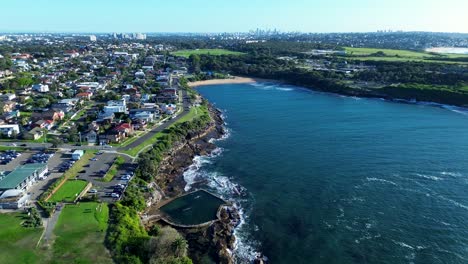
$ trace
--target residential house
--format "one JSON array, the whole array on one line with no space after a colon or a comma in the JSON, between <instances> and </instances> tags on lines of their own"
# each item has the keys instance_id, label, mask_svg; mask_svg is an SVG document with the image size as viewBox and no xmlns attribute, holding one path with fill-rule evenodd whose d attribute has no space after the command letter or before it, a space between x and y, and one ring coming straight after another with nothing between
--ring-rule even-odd
<instances>
[{"instance_id":1,"label":"residential house","mask_svg":"<svg viewBox=\"0 0 468 264\"><path fill-rule=\"evenodd\" d=\"M42 137L44 133L43 129L39 127L35 127L29 131L25 133L24 133L23 137L26 139L31 140L36 140Z\"/></svg>"},{"instance_id":2,"label":"residential house","mask_svg":"<svg viewBox=\"0 0 468 264\"><path fill-rule=\"evenodd\" d=\"M122 99L122 100L109 101L106 106L104 106L103 110L106 115L118 113L127 113L127 106L126 101Z\"/></svg>"},{"instance_id":3,"label":"residential house","mask_svg":"<svg viewBox=\"0 0 468 264\"><path fill-rule=\"evenodd\" d=\"M10 124L6 125L0 125L0 134L2 135L6 135L7 137L11 137L16 134L16 135L20 133L19 126L18 124Z\"/></svg>"},{"instance_id":4,"label":"residential house","mask_svg":"<svg viewBox=\"0 0 468 264\"><path fill-rule=\"evenodd\" d=\"M32 113L31 118L32 121L35 122L41 120L50 120L55 121L64 120L62 119L66 116L65 115L64 111L60 110L48 109L48 110L40 112L36 112Z\"/></svg>"},{"instance_id":5,"label":"residential house","mask_svg":"<svg viewBox=\"0 0 468 264\"><path fill-rule=\"evenodd\" d=\"M79 93L75 96L78 98L84 100L90 100L93 94L94 93L88 92L81 92L83 93Z\"/></svg>"},{"instance_id":6,"label":"residential house","mask_svg":"<svg viewBox=\"0 0 468 264\"><path fill-rule=\"evenodd\" d=\"M11 101L7 101L3 103L3 107L2 107L3 112L10 112L14 110L16 106L16 102Z\"/></svg>"},{"instance_id":7,"label":"residential house","mask_svg":"<svg viewBox=\"0 0 468 264\"><path fill-rule=\"evenodd\" d=\"M174 104L163 104L161 108L161 110L165 113L169 115L173 115L176 112L177 108L176 110L176 105Z\"/></svg>"},{"instance_id":8,"label":"residential house","mask_svg":"<svg viewBox=\"0 0 468 264\"><path fill-rule=\"evenodd\" d=\"M87 140L88 144L96 144L98 141L98 135L96 131L92 130L91 130L86 134L85 135L85 139Z\"/></svg>"},{"instance_id":9,"label":"residential house","mask_svg":"<svg viewBox=\"0 0 468 264\"><path fill-rule=\"evenodd\" d=\"M8 93L0 95L0 100L3 101L11 101L15 99L16 97L16 95L12 93Z\"/></svg>"},{"instance_id":10,"label":"residential house","mask_svg":"<svg viewBox=\"0 0 468 264\"><path fill-rule=\"evenodd\" d=\"M49 92L49 86L47 85L40 84L36 84L32 86L32 89L37 92L44 93Z\"/></svg>"}]
</instances>

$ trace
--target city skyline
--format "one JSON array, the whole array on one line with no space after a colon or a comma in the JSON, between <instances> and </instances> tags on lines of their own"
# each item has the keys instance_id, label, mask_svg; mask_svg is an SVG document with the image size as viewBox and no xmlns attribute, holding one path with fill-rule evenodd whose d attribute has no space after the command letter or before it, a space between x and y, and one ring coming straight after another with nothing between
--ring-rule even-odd
<instances>
[{"instance_id":1,"label":"city skyline","mask_svg":"<svg viewBox=\"0 0 468 264\"><path fill-rule=\"evenodd\" d=\"M468 33L468 17L464 16L464 10L468 10L468 3L461 0L450 0L443 2L418 0L409 2L401 0L376 2L365 0L346 2L336 0L324 2L299 0L293 1L250 1L242 0L234 2L222 1L214 3L205 0L199 1L187 0L174 3L159 1L140 1L138 5L127 1L99 1L98 3L88 0L73 3L54 0L48 1L35 1L27 0L20 3L13 1L2 4L3 13L0 19L0 32L97 33L123 32L166 33L201 33L246 32L255 28L276 29L283 32L310 32L317 33L340 32L374 32L380 30L409 31L453 32Z\"/></svg>"}]
</instances>

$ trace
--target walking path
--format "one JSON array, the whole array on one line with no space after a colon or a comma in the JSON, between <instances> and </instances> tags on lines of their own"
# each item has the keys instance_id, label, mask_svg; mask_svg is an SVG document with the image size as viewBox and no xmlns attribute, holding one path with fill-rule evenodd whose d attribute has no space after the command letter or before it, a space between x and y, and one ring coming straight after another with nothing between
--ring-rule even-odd
<instances>
[{"instance_id":1,"label":"walking path","mask_svg":"<svg viewBox=\"0 0 468 264\"><path fill-rule=\"evenodd\" d=\"M53 231L56 225L61 212L63 208L63 205L60 205L61 209L60 210L56 209L50 217L51 218L43 218L43 222L45 223L45 228L43 233L40 239L39 240L37 245L39 245L42 239L47 244L51 242L52 242L53 235Z\"/></svg>"}]
</instances>

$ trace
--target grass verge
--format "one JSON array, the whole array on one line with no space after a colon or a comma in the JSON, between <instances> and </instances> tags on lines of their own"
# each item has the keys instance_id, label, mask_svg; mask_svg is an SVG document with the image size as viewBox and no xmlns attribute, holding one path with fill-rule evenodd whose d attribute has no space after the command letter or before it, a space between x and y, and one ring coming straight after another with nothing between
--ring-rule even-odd
<instances>
[{"instance_id":1,"label":"grass verge","mask_svg":"<svg viewBox=\"0 0 468 264\"><path fill-rule=\"evenodd\" d=\"M189 112L168 127L169 128L177 124L193 120L195 118L198 116L205 114L203 113L208 113L208 111L207 107L202 105L203 106L192 107ZM157 133L136 147L123 152L127 154L132 156L136 156L140 151L149 145L153 145L154 144L164 135L164 131L162 131Z\"/></svg>"},{"instance_id":2,"label":"grass verge","mask_svg":"<svg viewBox=\"0 0 468 264\"><path fill-rule=\"evenodd\" d=\"M120 167L121 166L124 164L125 160L123 157L120 156L116 158L113 164L110 168L106 174L102 179L103 182L109 182L113 180L113 179L117 174Z\"/></svg>"}]
</instances>

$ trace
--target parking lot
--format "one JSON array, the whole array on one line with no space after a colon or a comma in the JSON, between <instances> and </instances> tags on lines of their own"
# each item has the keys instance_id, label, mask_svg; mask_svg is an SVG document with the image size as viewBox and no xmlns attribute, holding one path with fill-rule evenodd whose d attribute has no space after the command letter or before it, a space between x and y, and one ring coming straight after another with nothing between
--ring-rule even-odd
<instances>
[{"instance_id":1,"label":"parking lot","mask_svg":"<svg viewBox=\"0 0 468 264\"><path fill-rule=\"evenodd\" d=\"M126 164L121 167L112 181L106 183L102 179L109 170L117 156L113 153L98 154L85 165L83 170L78 173L77 178L91 182L93 185L92 189L97 190L96 194L102 200L106 202L116 201L118 197L112 197L112 193L123 193L119 189L124 189L128 183L128 179L122 179L122 176L133 173L136 165ZM14 159L4 164L0 164L0 171L7 173L12 171L19 166L31 162L40 162L47 163L50 172L46 174L46 178L38 181L31 186L27 191L33 201L38 199L41 194L58 178L74 164L69 154L64 152L55 152L50 158L39 151L24 151ZM124 186L117 187L120 183Z\"/></svg>"},{"instance_id":2,"label":"parking lot","mask_svg":"<svg viewBox=\"0 0 468 264\"><path fill-rule=\"evenodd\" d=\"M63 172L59 172L59 167L65 162L69 161L70 159L68 156L61 152L57 152L48 160L47 164L49 169L49 173L46 179L37 182L27 191L31 196L31 200L36 200L56 179L63 175ZM29 157L24 158L24 163L31 157L33 153L29 153Z\"/></svg>"},{"instance_id":3,"label":"parking lot","mask_svg":"<svg viewBox=\"0 0 468 264\"><path fill-rule=\"evenodd\" d=\"M117 174L112 181L108 182L103 182L102 179L105 175L112 165L117 156L116 154L110 153L103 153L101 154L97 154L94 159L91 160L88 165L85 166L84 170L79 173L78 178L84 180L91 182L93 185L92 189L97 191L96 196L97 194L102 201L108 202L115 201L117 197L112 197L111 194L113 191L115 186L119 184L123 184L125 181L120 180L121 176L122 176L133 171L133 166L122 166L124 169L119 170Z\"/></svg>"}]
</instances>

